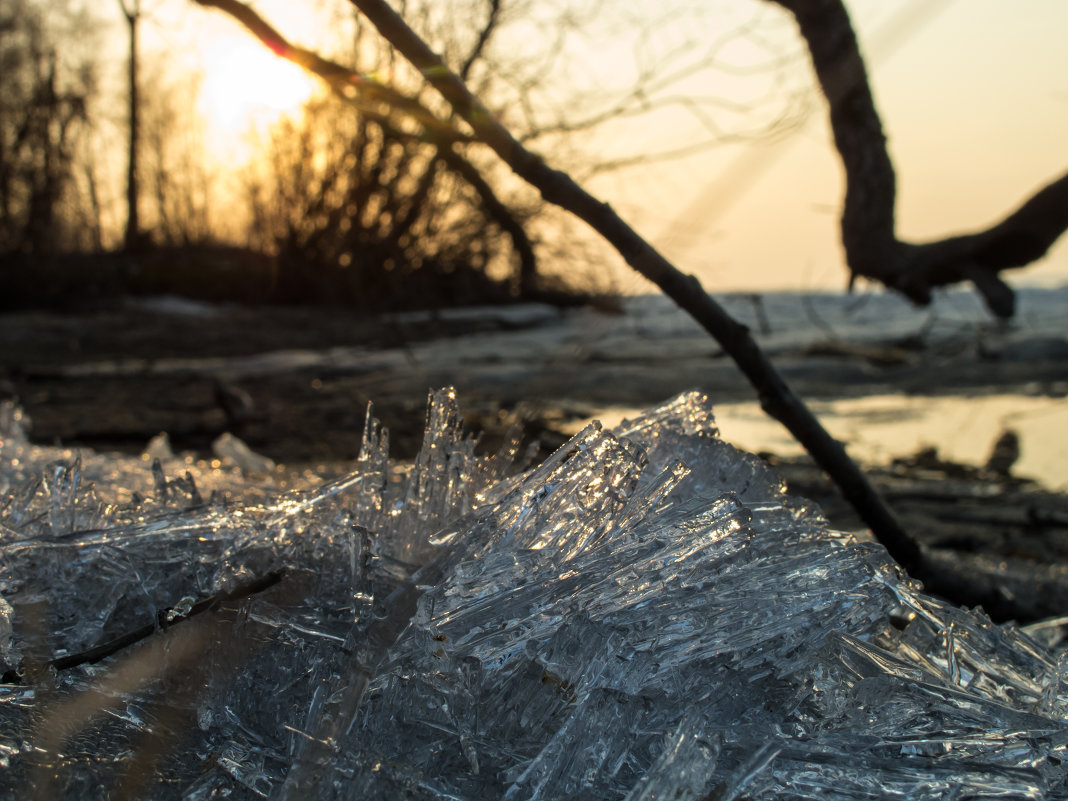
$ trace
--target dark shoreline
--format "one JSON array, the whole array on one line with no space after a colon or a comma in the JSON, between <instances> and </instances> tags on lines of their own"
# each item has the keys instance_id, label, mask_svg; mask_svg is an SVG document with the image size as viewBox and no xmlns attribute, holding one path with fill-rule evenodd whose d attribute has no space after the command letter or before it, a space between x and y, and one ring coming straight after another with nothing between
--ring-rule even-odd
<instances>
[{"instance_id":1,"label":"dark shoreline","mask_svg":"<svg viewBox=\"0 0 1068 801\"><path fill-rule=\"evenodd\" d=\"M562 312L545 307L514 312L368 317L338 310L227 307L210 318L132 308L77 315L26 313L0 315L0 392L19 401L32 421L32 442L140 454L154 435L166 430L174 450L210 458L212 441L225 431L238 435L254 450L296 472L311 468L323 476L343 472L359 451L368 401L390 433L392 456L409 459L421 444L428 389L456 385L466 430L480 434L483 448L493 449L511 426L520 424L528 441L540 441L542 458L565 441L575 422L610 406L648 407L698 385L716 402L753 401L752 391L712 342L691 336L668 341L636 337L627 345L601 347L598 334L615 319L584 311L582 336L550 337L563 326ZM1068 497L1016 478L930 461L872 467L869 474L913 535L950 559L981 559L976 575L1008 563L1023 577L1052 567L1068 569ZM855 397L871 394L1006 393L1063 396L1068 389L1068 361L1057 348L1038 349L1027 359L948 358L938 353L902 357L899 347L868 342L862 347L783 350L773 357L797 392L808 399ZM787 480L791 493L817 502L837 529L859 530L859 521L811 461L764 455ZM1051 581L1030 591L1018 581L1004 592L1034 592L1036 615L1068 614L1068 582ZM545 349L509 350L512 334L549 342Z\"/></svg>"},{"instance_id":2,"label":"dark shoreline","mask_svg":"<svg viewBox=\"0 0 1068 801\"><path fill-rule=\"evenodd\" d=\"M0 314L0 397L16 398L33 421L33 440L136 453L156 433L167 431L177 449L207 453L212 439L227 430L280 463L347 460L357 456L368 401L393 433L395 455L409 458L419 446L427 391L454 385L471 429L493 437L515 418L550 451L560 443L568 423L609 407L645 408L694 387L705 391L715 403L753 401L756 395L730 360L701 331L643 332L638 322L624 337L618 334L621 318L584 309L579 315L543 306L375 316L337 309L177 305L172 298L165 307L115 305L111 310L77 314L30 312ZM833 341L779 345L771 359L802 399L825 400L883 394L974 396L994 393L1062 397L1068 394L1068 342L1048 337L1015 337L962 350L960 342L913 344ZM244 408L227 403L227 393L245 399Z\"/></svg>"}]
</instances>

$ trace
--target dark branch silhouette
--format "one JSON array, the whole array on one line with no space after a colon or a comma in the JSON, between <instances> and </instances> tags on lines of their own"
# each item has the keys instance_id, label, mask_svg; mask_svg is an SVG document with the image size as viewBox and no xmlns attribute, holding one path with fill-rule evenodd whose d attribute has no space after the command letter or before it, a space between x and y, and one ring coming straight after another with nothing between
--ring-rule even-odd
<instances>
[{"instance_id":1,"label":"dark branch silhouette","mask_svg":"<svg viewBox=\"0 0 1068 801\"><path fill-rule=\"evenodd\" d=\"M1068 228L1068 173L1044 187L1001 222L983 231L920 244L901 241L895 236L895 174L852 24L841 0L772 0L793 14L810 51L813 67L829 106L831 129L846 172L846 190L841 222L843 243L851 275L874 279L923 306L930 302L932 289L968 281L974 284L995 316L1006 318L1014 314L1014 293L999 275L1002 271L1025 266L1042 257Z\"/></svg>"},{"instance_id":2,"label":"dark branch silhouette","mask_svg":"<svg viewBox=\"0 0 1068 801\"><path fill-rule=\"evenodd\" d=\"M903 569L924 583L928 590L961 604L981 605L997 619L1029 619L1035 610L1026 600L1009 597L922 548L907 532L839 442L833 439L777 372L749 334L748 329L731 318L719 304L704 291L697 279L678 270L628 225L609 206L589 194L567 174L549 167L541 158L525 149L489 112L482 103L384 0L351 0L389 42L418 68L474 130L519 176L538 189L546 200L580 217L610 243L634 269L653 282L716 339L754 386L764 410L783 424L829 476L881 544Z\"/></svg>"},{"instance_id":3,"label":"dark branch silhouette","mask_svg":"<svg viewBox=\"0 0 1068 801\"><path fill-rule=\"evenodd\" d=\"M262 577L258 577L236 584L228 590L218 592L195 603L186 610L174 609L165 609L157 611L155 623L146 625L128 632L113 639L82 651L53 659L46 664L58 671L67 670L83 664L94 663L115 655L155 634L203 613L213 611L227 601L243 600L271 588L282 580L283 574L279 572L271 572Z\"/></svg>"},{"instance_id":4,"label":"dark branch silhouette","mask_svg":"<svg viewBox=\"0 0 1068 801\"><path fill-rule=\"evenodd\" d=\"M554 169L516 140L467 87L384 0L351 0L388 41L421 72L477 134L520 177L539 190L544 199L580 217L610 243L634 269L653 282L710 333L738 365L755 388L765 412L783 423L836 483L848 501L900 565L913 574L922 573L921 552L839 442L830 437L800 398L791 390L750 336L748 329L731 318L721 306L705 292L696 278L681 272L630 227L610 206L589 194L567 174Z\"/></svg>"},{"instance_id":5,"label":"dark branch silhouette","mask_svg":"<svg viewBox=\"0 0 1068 801\"><path fill-rule=\"evenodd\" d=\"M653 282L718 341L754 387L765 412L781 422L839 487L843 496L902 568L925 583L928 590L963 604L981 604L998 619L1027 618L1033 614L1027 603L1004 597L995 587L979 584L922 547L907 532L839 442L829 436L801 399L791 390L750 336L748 329L731 318L719 304L704 291L697 279L678 270L603 202L588 193L568 173L550 167L542 157L526 149L466 85L384 0L351 0L394 49L411 62L475 133L472 139L486 144L521 178L539 191L543 199L581 218L613 246L635 270ZM885 215L861 216L871 235L892 240L892 205L885 194L866 200L890 215L890 228ZM1039 219L1056 213L1057 189L1041 194L1016 216ZM873 167L874 185L893 190L893 172L883 147L883 161ZM228 6L236 0L196 0L206 5ZM868 168L861 159L857 166L866 172Z\"/></svg>"},{"instance_id":6,"label":"dark branch silhouette","mask_svg":"<svg viewBox=\"0 0 1068 801\"><path fill-rule=\"evenodd\" d=\"M481 57L500 21L501 0L489 0L489 6L487 19L479 33L478 39L459 70L459 74L463 80L468 81L473 67Z\"/></svg>"}]
</instances>

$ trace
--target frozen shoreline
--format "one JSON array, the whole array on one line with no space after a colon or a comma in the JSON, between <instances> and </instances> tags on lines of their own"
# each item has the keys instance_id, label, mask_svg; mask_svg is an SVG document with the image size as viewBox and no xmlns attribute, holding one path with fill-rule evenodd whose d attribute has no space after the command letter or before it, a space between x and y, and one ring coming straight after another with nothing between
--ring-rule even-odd
<instances>
[{"instance_id":1,"label":"frozen shoreline","mask_svg":"<svg viewBox=\"0 0 1068 801\"><path fill-rule=\"evenodd\" d=\"M35 423L34 440L137 452L157 432L168 430L177 447L204 452L217 434L229 429L277 461L289 463L353 458L359 446L363 407L370 399L396 436L398 452L412 454L421 438L416 423L429 388L454 385L464 401L470 427L495 432L502 410L531 420L530 433L554 447L583 420L619 409L640 409L691 388L700 388L736 420L757 419L753 391L713 341L663 297L625 298L626 315L607 315L586 309L560 310L535 305L356 318L342 310L258 309L199 305L159 298L95 315L68 316L30 313L0 316L0 382L8 394L17 396ZM1037 423L1024 406L1053 405L1068 393L1068 290L1023 290L1018 321L1006 326L993 323L971 295L953 292L928 311L917 311L893 297L762 295L724 298L738 318L750 325L797 393L844 424L835 434L853 440L849 427L876 443L859 457L889 458L914 449L919 442L884 424L892 417L924 416L930 408L967 402L989 410L987 399L1020 397L1020 410L999 407L987 433L966 433L972 451L965 455L946 439L935 442L948 455L974 461L999 434L999 426L1020 426L1025 441L1023 464L1043 478L1042 458L1031 458L1029 442L1040 442L1055 454L1067 427ZM250 397L250 413L239 420L218 405L217 386L221 383ZM783 450L781 434L769 433L740 442L752 450ZM1064 479L1050 473L1047 483L1061 487ZM760 334L762 309L771 333ZM881 397L881 412L869 409Z\"/></svg>"}]
</instances>

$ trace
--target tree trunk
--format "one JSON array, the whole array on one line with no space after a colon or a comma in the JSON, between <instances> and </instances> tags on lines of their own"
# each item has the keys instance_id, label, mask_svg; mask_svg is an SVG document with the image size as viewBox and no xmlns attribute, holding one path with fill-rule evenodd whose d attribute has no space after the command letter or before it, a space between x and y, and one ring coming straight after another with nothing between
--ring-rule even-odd
<instances>
[{"instance_id":1,"label":"tree trunk","mask_svg":"<svg viewBox=\"0 0 1068 801\"><path fill-rule=\"evenodd\" d=\"M128 164L126 198L128 215L124 241L126 251L136 250L141 243L140 225L138 209L139 203L139 162L138 158L140 141L139 119L138 72L138 26L140 15L140 0L135 0L129 8L120 0L121 7L128 24L129 40L128 84Z\"/></svg>"}]
</instances>

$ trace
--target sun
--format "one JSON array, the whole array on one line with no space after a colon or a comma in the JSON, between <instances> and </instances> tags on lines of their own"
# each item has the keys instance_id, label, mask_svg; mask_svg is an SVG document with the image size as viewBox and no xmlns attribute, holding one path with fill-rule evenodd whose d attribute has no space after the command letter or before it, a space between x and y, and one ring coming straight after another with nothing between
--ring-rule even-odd
<instances>
[{"instance_id":1,"label":"sun","mask_svg":"<svg viewBox=\"0 0 1068 801\"><path fill-rule=\"evenodd\" d=\"M203 52L204 78L201 89L201 110L211 127L223 135L238 136L255 127L270 125L286 114L294 114L318 89L317 80L294 64L277 56L260 43L248 38L226 37Z\"/></svg>"}]
</instances>

